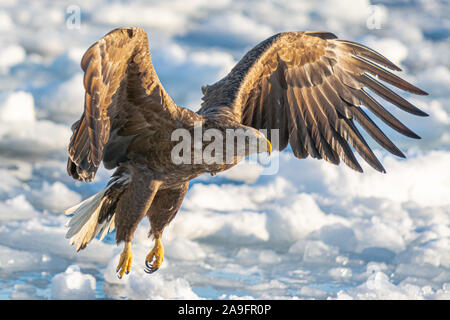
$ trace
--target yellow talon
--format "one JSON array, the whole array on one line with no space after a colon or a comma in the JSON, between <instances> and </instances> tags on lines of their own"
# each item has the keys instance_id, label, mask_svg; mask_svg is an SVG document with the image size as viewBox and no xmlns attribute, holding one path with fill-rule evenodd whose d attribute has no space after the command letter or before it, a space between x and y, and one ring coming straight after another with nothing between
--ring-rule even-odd
<instances>
[{"instance_id":1,"label":"yellow talon","mask_svg":"<svg viewBox=\"0 0 450 320\"><path fill-rule=\"evenodd\" d=\"M121 279L122 278L124 274L128 274L130 271L132 263L132 259L133 255L131 249L131 242L126 242L123 250L120 256L119 262L116 271L118 274L119 279Z\"/></svg>"},{"instance_id":2,"label":"yellow talon","mask_svg":"<svg viewBox=\"0 0 450 320\"><path fill-rule=\"evenodd\" d=\"M164 250L161 239L159 237L155 239L155 244L153 248L150 252L146 257L146 259L145 263L147 267L144 272L150 273L150 274L158 270L162 263L164 258Z\"/></svg>"}]
</instances>

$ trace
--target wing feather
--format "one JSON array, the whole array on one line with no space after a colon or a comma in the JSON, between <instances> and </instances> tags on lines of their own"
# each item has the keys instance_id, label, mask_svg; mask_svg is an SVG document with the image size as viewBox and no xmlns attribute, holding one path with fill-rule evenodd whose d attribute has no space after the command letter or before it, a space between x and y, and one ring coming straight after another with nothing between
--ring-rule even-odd
<instances>
[{"instance_id":1,"label":"wing feather","mask_svg":"<svg viewBox=\"0 0 450 320\"><path fill-rule=\"evenodd\" d=\"M148 46L148 39L144 30L139 28L124 28L113 30L91 46L84 55L81 61L81 67L84 72L85 103L84 112L80 120L73 125L74 131L69 146L68 173L76 179L88 181L92 181L99 166L108 148L114 146L114 152L109 152L108 161L104 166L113 169L126 154L127 148L133 140L128 137L142 135L148 136L157 131L170 130L178 113L178 108L173 102L162 86L153 67Z\"/></svg>"},{"instance_id":2,"label":"wing feather","mask_svg":"<svg viewBox=\"0 0 450 320\"><path fill-rule=\"evenodd\" d=\"M365 106L373 113L377 116L385 123L398 132L408 137L416 139L420 139L420 137L408 128L402 123L397 119L378 102L370 95L364 90L360 90L354 93L360 100L364 106Z\"/></svg>"},{"instance_id":3,"label":"wing feather","mask_svg":"<svg viewBox=\"0 0 450 320\"><path fill-rule=\"evenodd\" d=\"M361 108L366 107L373 114L395 130L408 137L417 138L420 137L399 121L364 89L370 89L373 93L403 110L418 116L428 115L380 82L385 82L401 90L425 96L427 93L384 68L400 71L398 67L381 54L361 44L355 42L339 39L332 33L317 31L313 32L290 32L277 34L260 43L246 54L227 76L209 87L204 94L202 106L198 112L203 115L213 112L225 112L244 124L260 129L280 129L279 149L283 150L289 142L296 158L305 158L309 156L338 164L341 160L355 170L362 171L351 147L368 163L378 171L385 172L383 167L356 126L355 121L383 148L400 157L405 156Z\"/></svg>"},{"instance_id":4,"label":"wing feather","mask_svg":"<svg viewBox=\"0 0 450 320\"><path fill-rule=\"evenodd\" d=\"M405 111L418 116L429 116L427 114L406 100L376 80L368 74L363 74L360 79L364 84L378 95Z\"/></svg>"},{"instance_id":5,"label":"wing feather","mask_svg":"<svg viewBox=\"0 0 450 320\"><path fill-rule=\"evenodd\" d=\"M401 69L390 61L385 57L377 52L361 44L351 41L338 39L337 41L345 46L349 50L351 50L354 55L360 56L368 59L384 66L392 70L401 71Z\"/></svg>"},{"instance_id":6,"label":"wing feather","mask_svg":"<svg viewBox=\"0 0 450 320\"><path fill-rule=\"evenodd\" d=\"M363 127L366 132L384 148L393 154L400 157L405 158L405 156L395 145L368 116L361 108L355 108L353 115L355 120Z\"/></svg>"}]
</instances>

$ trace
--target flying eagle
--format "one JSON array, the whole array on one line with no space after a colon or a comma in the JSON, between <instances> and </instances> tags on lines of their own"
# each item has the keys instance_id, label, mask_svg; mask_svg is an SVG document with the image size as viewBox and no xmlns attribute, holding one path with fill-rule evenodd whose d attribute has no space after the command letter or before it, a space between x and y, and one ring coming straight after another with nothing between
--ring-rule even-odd
<instances>
[{"instance_id":1,"label":"flying eagle","mask_svg":"<svg viewBox=\"0 0 450 320\"><path fill-rule=\"evenodd\" d=\"M330 32L286 32L277 34L265 40L248 52L226 76L214 84L202 87L203 97L201 107L197 112L176 105L164 89L157 76L151 61L147 35L142 28L132 27L113 30L91 46L83 56L81 66L84 73L85 100L84 111L80 119L72 125L73 134L68 149L68 173L76 180L92 182L101 161L107 169L116 169L105 189L65 212L74 215L68 223L67 237L77 250L83 249L99 233L101 238L116 228L116 243L126 242L116 269L120 278L131 269L132 254L131 245L134 233L141 219L147 216L151 226L149 234L155 241L154 247L146 257L146 272L155 272L163 262L164 250L161 240L162 232L175 216L187 191L190 180L204 173L214 174L230 168L246 156L256 152L271 152L273 137L261 133L262 129L279 129L276 149L281 150L290 145L295 156L301 160L309 156L318 159L323 159L336 165L342 161L354 170L362 172L352 148L372 167L381 172L385 170L354 123L359 124L376 142L394 155L404 158L403 154L369 117L366 110L403 135L417 139L421 138L397 119L364 89L367 89L405 111L418 116L428 116L378 80L383 81L400 89L419 95L428 94L385 69L402 70L380 54L365 46L351 41L339 39ZM250 139L245 139L244 154L238 154L227 147L223 153L231 156L231 163L196 161L178 164L173 161L172 152L178 142L173 140L172 133L179 128L193 134L196 126L224 133L228 130L242 130ZM200 145L203 151L209 141Z\"/></svg>"}]
</instances>

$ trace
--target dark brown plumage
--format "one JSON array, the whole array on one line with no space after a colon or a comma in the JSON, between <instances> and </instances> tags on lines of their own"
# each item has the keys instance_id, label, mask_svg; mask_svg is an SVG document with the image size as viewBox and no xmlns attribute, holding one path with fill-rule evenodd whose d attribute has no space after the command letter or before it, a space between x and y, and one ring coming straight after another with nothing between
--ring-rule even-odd
<instances>
[{"instance_id":1,"label":"dark brown plumage","mask_svg":"<svg viewBox=\"0 0 450 320\"><path fill-rule=\"evenodd\" d=\"M355 121L382 147L401 158L405 156L370 118L362 106L395 130L410 138L420 138L399 121L368 93L366 88L405 111L420 116L427 115L381 83L380 80L405 91L421 95L426 93L385 69L400 71L398 67L378 53L358 43L339 39L335 35L325 32L290 32L277 34L262 42L246 54L226 77L212 85L203 87L203 103L197 112L177 106L165 91L156 74L151 62L146 32L139 28L115 29L90 47L80 63L84 72L85 108L81 119L73 124L73 134L69 147L68 173L77 180L92 181L101 162L109 169L117 168L107 189L67 212L76 214L70 222L68 236L78 249L83 248L98 233L104 234L115 227L117 243L123 241L127 243L119 263L120 277L130 269L130 243L137 225L146 214L150 220L152 234L156 239L155 247L146 259L150 271L156 270L162 261L163 249L159 239L164 228L174 217L180 207L190 180L203 173L214 173L225 170L236 164L239 159L230 164L211 164L201 163L176 165L171 160L171 151L178 142L170 141L173 130L182 128L192 132L195 123L200 123L203 129L214 128L223 132L227 129L279 129L279 142L273 140L269 132L267 137L279 151L290 145L295 156L301 159L309 156L338 164L342 161L353 169L362 172L352 148L377 171L386 172L355 125ZM154 257L155 264L149 264Z\"/></svg>"}]
</instances>

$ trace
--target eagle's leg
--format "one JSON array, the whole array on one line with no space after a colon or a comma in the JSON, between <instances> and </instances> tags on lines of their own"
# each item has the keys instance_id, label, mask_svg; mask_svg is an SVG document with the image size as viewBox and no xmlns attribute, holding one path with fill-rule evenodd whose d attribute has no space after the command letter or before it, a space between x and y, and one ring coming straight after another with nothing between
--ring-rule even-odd
<instances>
[{"instance_id":1,"label":"eagle's leg","mask_svg":"<svg viewBox=\"0 0 450 320\"><path fill-rule=\"evenodd\" d=\"M161 235L160 233L156 235L155 236L155 243L153 248L146 257L145 263L147 268L145 268L145 272L150 274L158 270L162 263L164 259L164 248L161 239Z\"/></svg>"},{"instance_id":2,"label":"eagle's leg","mask_svg":"<svg viewBox=\"0 0 450 320\"><path fill-rule=\"evenodd\" d=\"M155 239L155 243L153 248L147 256L145 263L147 267L145 270L148 273L154 273L161 265L164 258L164 250L161 239L163 230L172 220L174 218L180 207L183 199L188 189L189 183L185 182L172 188L159 189L147 213L150 222L151 228L149 235Z\"/></svg>"},{"instance_id":3,"label":"eagle's leg","mask_svg":"<svg viewBox=\"0 0 450 320\"><path fill-rule=\"evenodd\" d=\"M124 274L128 274L130 271L132 263L132 259L133 255L131 249L131 241L129 241L125 243L124 248L120 256L119 262L116 271L118 274L119 279L121 279L122 278Z\"/></svg>"},{"instance_id":4,"label":"eagle's leg","mask_svg":"<svg viewBox=\"0 0 450 320\"><path fill-rule=\"evenodd\" d=\"M124 191L121 195L117 205L115 214L116 236L116 240L117 244L125 242L124 249L120 256L119 263L117 267L118 277L121 278L124 274L128 274L131 268L132 258L131 243L138 225L149 209L162 182L161 180L158 180L154 173L144 166L137 163L131 163L128 167L132 174L131 180Z\"/></svg>"}]
</instances>

